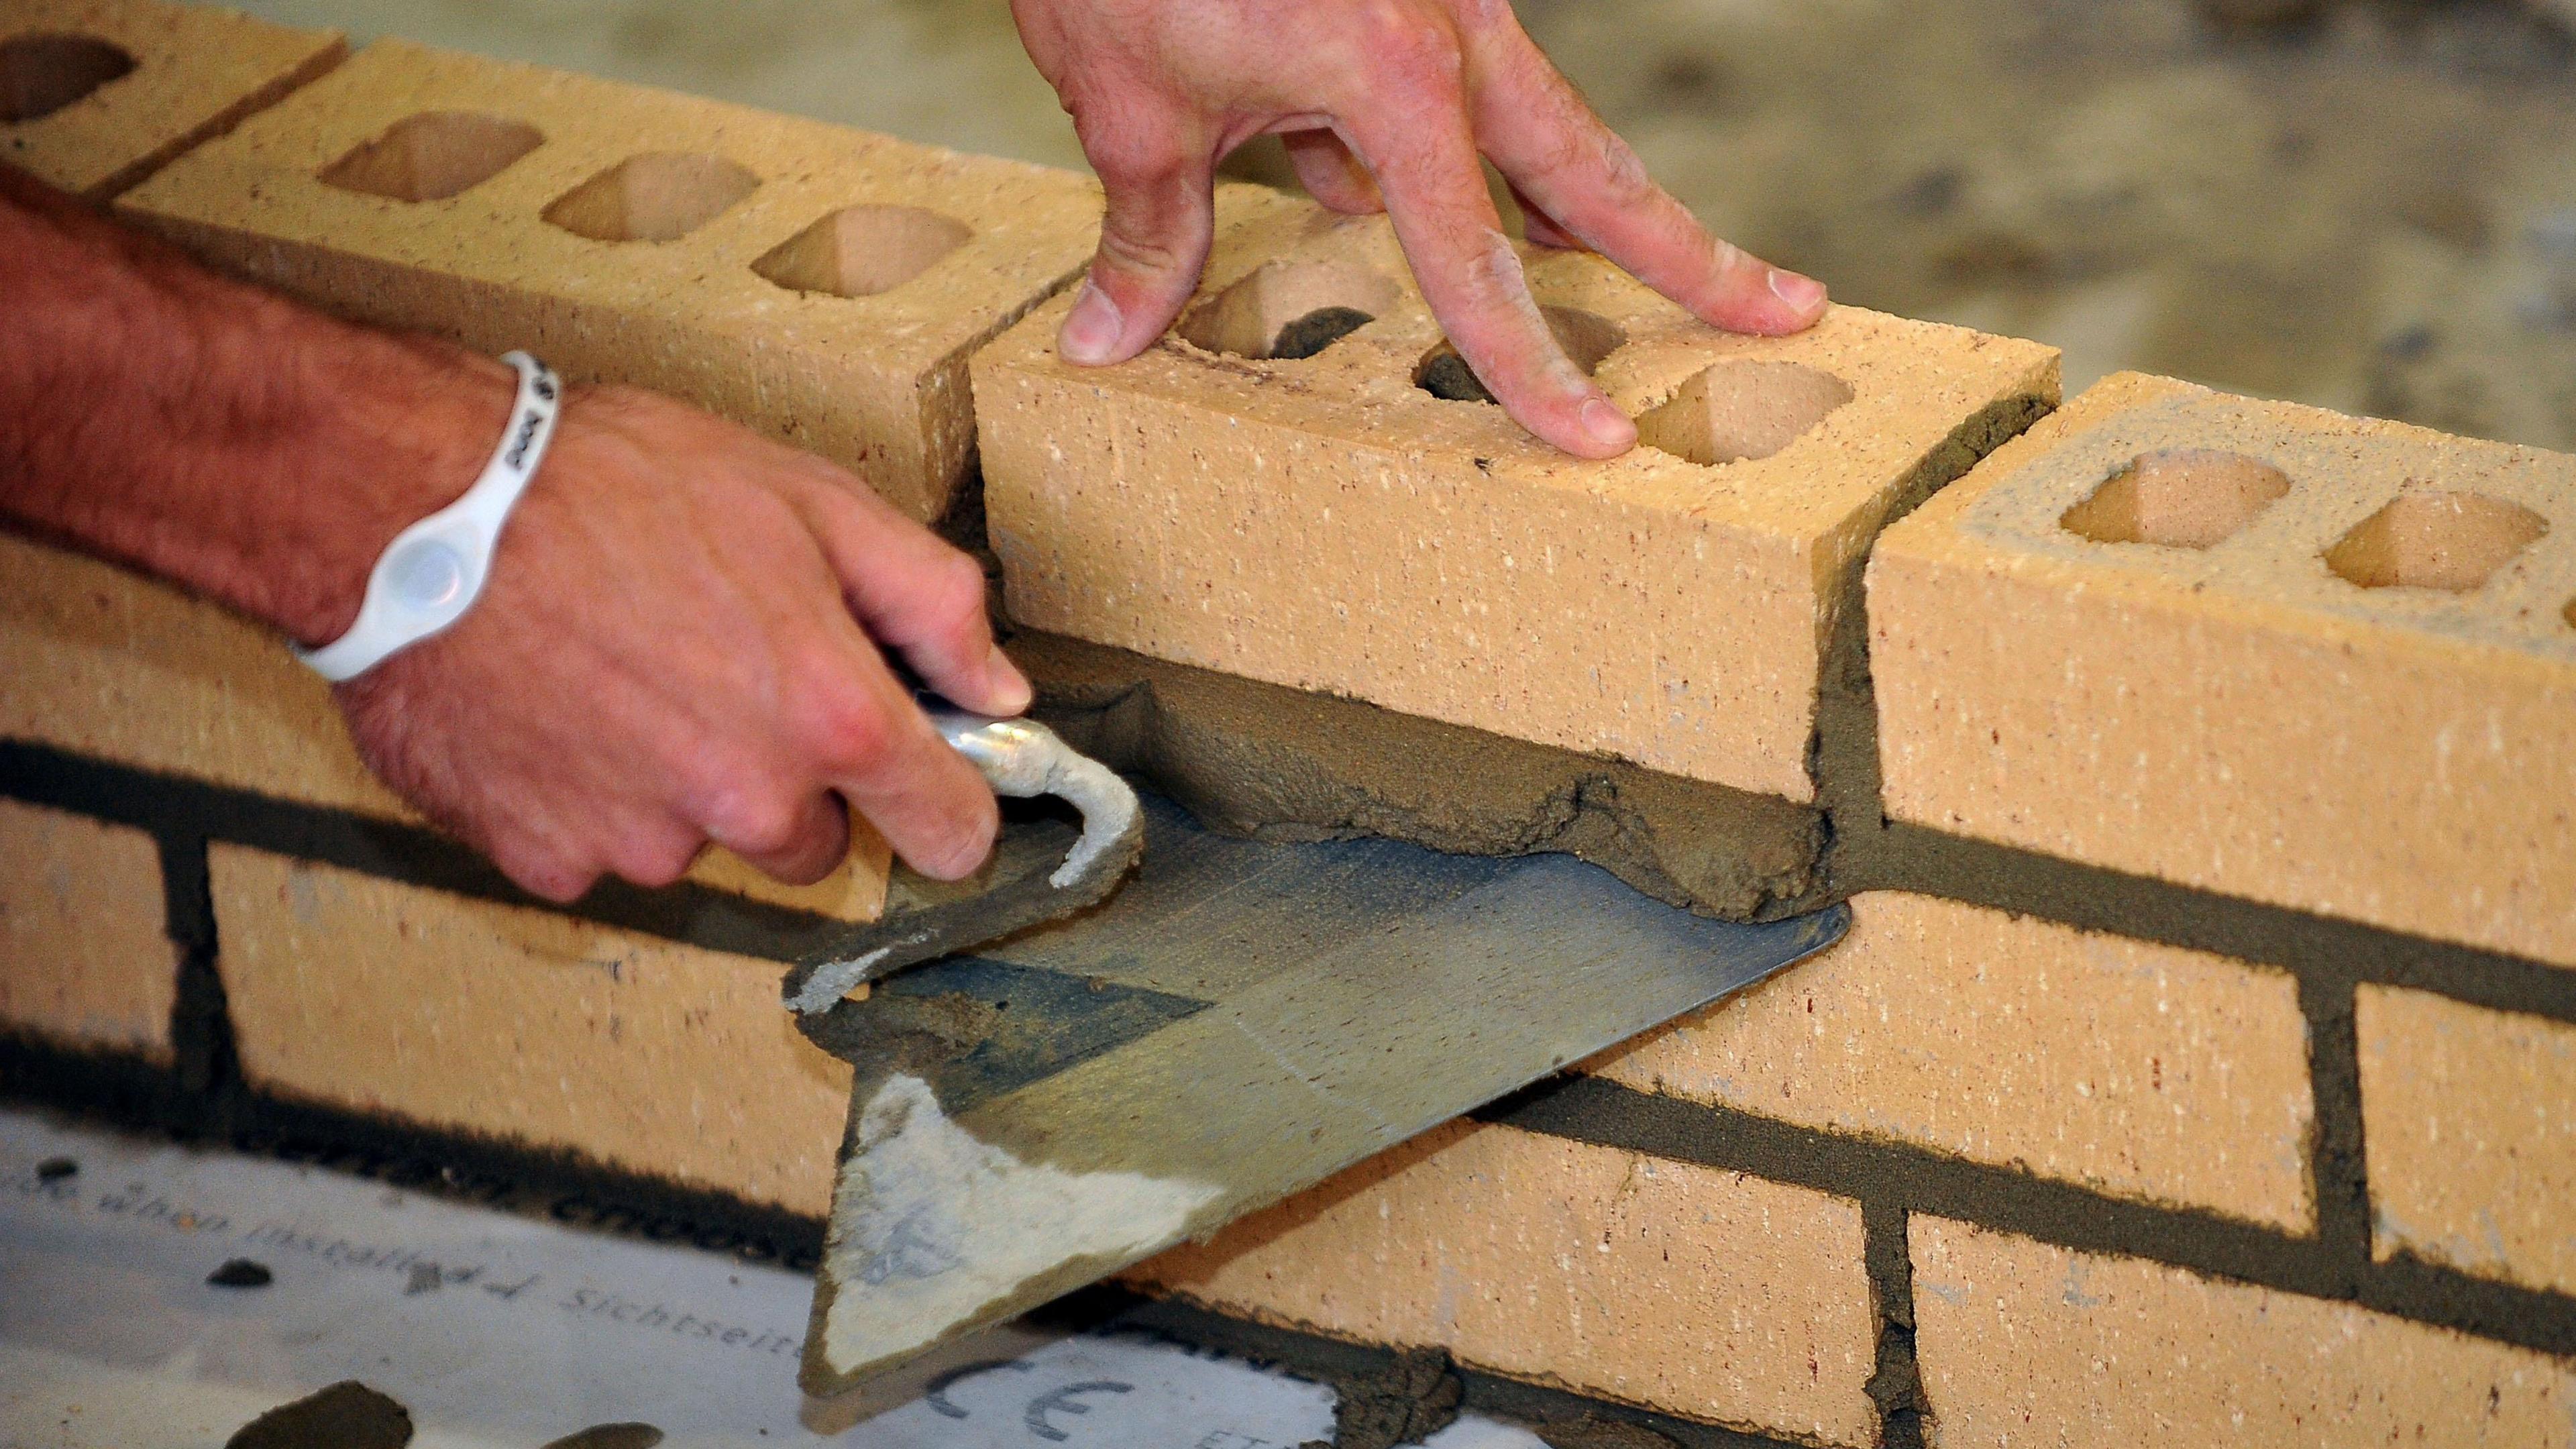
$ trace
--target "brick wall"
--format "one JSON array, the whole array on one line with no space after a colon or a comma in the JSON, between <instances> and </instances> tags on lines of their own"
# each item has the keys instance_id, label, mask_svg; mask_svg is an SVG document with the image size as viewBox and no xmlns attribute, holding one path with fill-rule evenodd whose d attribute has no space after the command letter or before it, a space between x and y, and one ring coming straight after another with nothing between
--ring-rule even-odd
<instances>
[{"instance_id":1,"label":"brick wall","mask_svg":"<svg viewBox=\"0 0 2576 1449\"><path fill-rule=\"evenodd\" d=\"M982 428L996 544L1019 622L1243 677L1245 690L1330 690L1424 716L1794 802L1831 818L1812 877L1856 907L1852 938L1828 955L1134 1271L1167 1326L1320 1366L1388 1346L1446 1346L1481 1404L1627 1421L1686 1444L2563 1443L2576 1343L2576 906L2567 725L2576 694L2576 461L2119 378L2007 442L2056 392L2045 348L1845 310L1802 340L1714 338L1587 258L1543 258L1532 273L1562 335L1646 426L1651 450L1612 466L1549 458L1486 406L1420 391L1443 346L1382 229L1249 189L1228 192L1216 266L1176 338L1117 374L1071 374L1047 354L1060 299L977 356L969 409L966 355L1080 262L1090 193L1016 235L975 208L1038 178L777 118L388 44L130 194L132 214L345 309L473 335L463 296L499 296L603 377L649 337L660 382L810 445L866 433L905 386L921 470L885 475L916 513L941 506L960 429ZM569 911L531 903L365 778L320 687L256 630L173 590L37 545L0 539L0 1079L12 1092L118 1103L168 1119L533 1175L676 1222L732 1216L810 1245L847 1081L776 1009L775 964L883 899L881 844L816 893L782 892L717 859L666 893L605 888ZM764 411L725 309L755 284L822 317L872 249L910 259L956 339L867 373L849 320L795 335L838 370L792 417ZM726 280L649 306L574 284L657 265L602 231L671 225L616 199L639 135L756 177L675 244ZM1310 356L1277 357L1281 331L1327 305L1371 318ZM493 229L537 240L508 277L477 270ZM871 216L856 249L829 219L856 201L965 223Z\"/></svg>"}]
</instances>

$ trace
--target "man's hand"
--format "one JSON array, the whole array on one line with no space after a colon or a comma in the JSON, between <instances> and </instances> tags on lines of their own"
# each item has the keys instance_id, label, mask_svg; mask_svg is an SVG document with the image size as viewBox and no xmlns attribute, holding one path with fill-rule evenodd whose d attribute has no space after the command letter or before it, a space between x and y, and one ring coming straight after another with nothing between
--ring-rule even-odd
<instances>
[{"instance_id":1,"label":"man's hand","mask_svg":"<svg viewBox=\"0 0 2576 1449\"><path fill-rule=\"evenodd\" d=\"M1593 248L1715 326L1766 335L1801 331L1823 315L1826 289L1712 238L1645 170L1520 28L1506 0L1012 0L1021 35L1038 67L1058 92L1108 193L1101 250L1058 344L1067 360L1094 365L1127 360L1167 330L1196 286L1211 243L1213 169L1226 153L1259 134L1281 133L1304 184L1321 203L1349 214L1388 210L1420 285L1455 346L1510 414L1542 439L1584 457L1613 457L1635 444L1636 428L1562 353L1533 302L1482 176L1479 157L1489 158L1514 188L1534 243Z\"/></svg>"},{"instance_id":2,"label":"man's hand","mask_svg":"<svg viewBox=\"0 0 2576 1449\"><path fill-rule=\"evenodd\" d=\"M601 388L572 393L554 445L503 534L487 593L455 628L404 651L338 691L361 750L378 773L538 896L570 901L606 872L649 886L676 880L709 839L790 883L813 882L837 867L847 850L846 799L923 874L952 879L981 865L998 826L994 798L974 769L936 735L878 650L893 649L922 681L966 708L1010 716L1028 707L1029 685L993 644L980 568L835 467L653 393Z\"/></svg>"},{"instance_id":3,"label":"man's hand","mask_svg":"<svg viewBox=\"0 0 2576 1449\"><path fill-rule=\"evenodd\" d=\"M526 890L566 901L611 871L648 886L671 881L710 838L795 883L820 879L846 850L845 798L924 874L955 878L981 863L996 829L996 802L977 773L934 735L880 649L965 708L1012 715L1027 706L1029 686L992 645L980 569L841 470L677 403L631 389L574 391L550 451L502 534L486 593L454 628L399 653L339 692L365 758L417 807L488 853ZM339 636L355 618L374 562L398 531L459 497L488 458L512 412L511 370L443 343L354 327L221 277L0 165L0 522L177 580L313 646Z\"/></svg>"}]
</instances>

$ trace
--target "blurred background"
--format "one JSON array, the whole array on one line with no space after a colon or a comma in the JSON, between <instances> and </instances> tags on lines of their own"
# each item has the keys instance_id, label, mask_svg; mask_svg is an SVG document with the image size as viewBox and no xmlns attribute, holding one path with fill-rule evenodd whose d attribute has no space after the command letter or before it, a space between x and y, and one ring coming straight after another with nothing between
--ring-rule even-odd
<instances>
[{"instance_id":1,"label":"blurred background","mask_svg":"<svg viewBox=\"0 0 2576 1449\"><path fill-rule=\"evenodd\" d=\"M2041 339L2066 349L2068 392L2125 367L2512 441L2576 450L2576 0L1518 0L1524 23L1673 191L1725 236L1831 283L1839 300ZM1002 0L232 0L272 19L383 34L631 79L988 153L1080 167L1071 127L1020 51ZM1230 174L1293 185L1273 142L1231 160Z\"/></svg>"}]
</instances>

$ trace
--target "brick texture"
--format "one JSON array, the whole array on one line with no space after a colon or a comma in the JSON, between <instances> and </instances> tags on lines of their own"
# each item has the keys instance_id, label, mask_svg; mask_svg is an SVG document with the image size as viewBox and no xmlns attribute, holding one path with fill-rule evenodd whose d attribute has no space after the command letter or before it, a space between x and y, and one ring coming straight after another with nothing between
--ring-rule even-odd
<instances>
[{"instance_id":1,"label":"brick texture","mask_svg":"<svg viewBox=\"0 0 2576 1449\"><path fill-rule=\"evenodd\" d=\"M2565 1361L2336 1303L2202 1277L2147 1260L2086 1254L1954 1222L1917 1217L1911 1227L1918 1351L1935 1449L1971 1446L2223 1445L2384 1446L2393 1444L2557 1447L2566 1443L2576 1384Z\"/></svg>"},{"instance_id":2,"label":"brick texture","mask_svg":"<svg viewBox=\"0 0 2576 1449\"><path fill-rule=\"evenodd\" d=\"M177 589L83 557L0 535L0 713L0 738L38 743L134 767L372 816L416 818L368 773L342 726L328 686L292 658L273 634ZM707 851L690 874L702 884L853 921L872 920L882 908L889 854L883 841L862 827L849 858L834 876L805 889L781 886L720 849Z\"/></svg>"},{"instance_id":3,"label":"brick texture","mask_svg":"<svg viewBox=\"0 0 2576 1449\"><path fill-rule=\"evenodd\" d=\"M1131 1280L1226 1312L1345 1338L1446 1347L1463 1363L1685 1415L1839 1446L1874 1443L1875 1413L1862 1388L1871 1374L1877 1325L1862 1264L1862 1228L1857 1204L1739 1174L1490 1126L1452 1124L1228 1229L1208 1245L1180 1248L1132 1270Z\"/></svg>"},{"instance_id":4,"label":"brick texture","mask_svg":"<svg viewBox=\"0 0 2576 1449\"><path fill-rule=\"evenodd\" d=\"M1870 563L1869 606L1887 805L1896 818L2145 876L2576 966L2576 546L2576 459L2123 375L2096 387L1885 534Z\"/></svg>"},{"instance_id":5,"label":"brick texture","mask_svg":"<svg viewBox=\"0 0 2576 1449\"><path fill-rule=\"evenodd\" d=\"M221 132L331 68L345 53L339 34L291 29L218 8L155 3L151 0L12 0L0 13L0 162L17 166L58 187L103 200L135 184L191 146Z\"/></svg>"},{"instance_id":6,"label":"brick texture","mask_svg":"<svg viewBox=\"0 0 2576 1449\"><path fill-rule=\"evenodd\" d=\"M289 1097L522 1144L818 1217L828 1208L833 1164L847 1110L851 1069L804 1040L779 1002L776 964L661 942L530 909L498 906L221 844L210 861L223 975L243 1071L255 1087Z\"/></svg>"},{"instance_id":7,"label":"brick texture","mask_svg":"<svg viewBox=\"0 0 2576 1449\"><path fill-rule=\"evenodd\" d=\"M2576 1221L2567 1208L2576 1191L2576 1026L2532 1016L2494 1011L2418 991L2365 985L2359 989L2356 1011L2375 1254L2383 1259L2401 1252L2482 1276L2576 1294Z\"/></svg>"},{"instance_id":8,"label":"brick texture","mask_svg":"<svg viewBox=\"0 0 2576 1449\"><path fill-rule=\"evenodd\" d=\"M61 1047L129 1053L166 1064L171 1058L170 1027L176 992L177 959L165 931L163 883L156 843L139 831L0 799L0 1032L26 1035Z\"/></svg>"},{"instance_id":9,"label":"brick texture","mask_svg":"<svg viewBox=\"0 0 2576 1449\"><path fill-rule=\"evenodd\" d=\"M975 359L991 537L1005 567L1009 612L1029 626L1187 664L1338 694L1539 743L1620 756L1659 771L1805 801L1821 657L1847 574L1926 459L1988 405L2056 396L2056 355L2048 348L1841 307L1799 338L1759 339L1717 333L1593 256L1532 253L1530 283L1576 351L1655 444L1609 464L1577 461L1534 441L1491 404L1442 400L1414 385L1444 344L1383 218L1338 219L1303 201L1238 187L1221 196L1219 234L1205 289L1174 336L1110 374L1066 366L1052 352L1068 297L1052 302ZM1375 319L1310 358L1272 358L1285 324L1329 307Z\"/></svg>"},{"instance_id":10,"label":"brick texture","mask_svg":"<svg viewBox=\"0 0 2576 1449\"><path fill-rule=\"evenodd\" d=\"M120 209L224 266L357 318L440 333L487 352L526 347L574 378L626 381L674 393L849 466L915 518L937 516L966 472L975 436L966 355L1081 268L1094 247L1098 191L1088 178L658 91L387 41L128 195Z\"/></svg>"},{"instance_id":11,"label":"brick texture","mask_svg":"<svg viewBox=\"0 0 2576 1449\"><path fill-rule=\"evenodd\" d=\"M1825 1131L1902 1142L2151 1202L2202 1208L2299 1232L2315 1220L2306 1153L2312 1117L2303 1020L2290 976L2220 956L2143 943L1966 905L1896 892L1857 897L1852 935L1824 956L1588 1064L1589 1071L1633 1087L1738 1109Z\"/></svg>"}]
</instances>

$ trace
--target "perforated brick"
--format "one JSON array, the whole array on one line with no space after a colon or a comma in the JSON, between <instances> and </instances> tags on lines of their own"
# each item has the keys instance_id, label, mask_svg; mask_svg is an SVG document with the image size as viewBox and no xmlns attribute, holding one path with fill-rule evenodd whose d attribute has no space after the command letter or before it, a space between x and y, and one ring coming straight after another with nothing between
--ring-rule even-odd
<instances>
[{"instance_id":1,"label":"perforated brick","mask_svg":"<svg viewBox=\"0 0 2576 1449\"><path fill-rule=\"evenodd\" d=\"M266 630L173 587L87 558L0 534L0 734L0 738L46 745L104 761L375 817L418 819L367 772L346 732L327 686ZM883 906L889 851L882 839L861 825L842 868L808 888L783 887L721 849L705 852L690 873L694 881L771 902L855 921L873 920Z\"/></svg>"},{"instance_id":2,"label":"perforated brick","mask_svg":"<svg viewBox=\"0 0 2576 1449\"><path fill-rule=\"evenodd\" d=\"M1099 206L1095 183L1077 174L915 145L887 137L644 88L387 41L370 46L332 75L128 195L121 209L223 266L363 320L436 332L485 351L528 348L576 379L613 379L668 391L847 465L916 519L939 515L966 471L975 439L966 355L1081 268L1092 251Z\"/></svg>"},{"instance_id":3,"label":"perforated brick","mask_svg":"<svg viewBox=\"0 0 2576 1449\"><path fill-rule=\"evenodd\" d=\"M2219 394L2167 380L2122 375L2094 388L1885 534L1869 568L1869 613L1888 809L1896 818L2126 872L2574 966L2576 959L2576 458Z\"/></svg>"},{"instance_id":4,"label":"perforated brick","mask_svg":"<svg viewBox=\"0 0 2576 1449\"><path fill-rule=\"evenodd\" d=\"M1498 1127L1451 1124L1227 1229L1207 1245L1181 1248L1133 1269L1132 1280L1223 1311L1348 1339L1400 1345L1440 1345L1475 1366L1712 1421L1836 1445L1873 1444L1877 1416L1863 1388L1872 1371L1877 1325L1863 1268L1860 1208L1849 1201L1740 1174Z\"/></svg>"},{"instance_id":5,"label":"perforated brick","mask_svg":"<svg viewBox=\"0 0 2576 1449\"><path fill-rule=\"evenodd\" d=\"M1660 771L1805 801L1821 657L1855 562L1893 508L1960 467L2057 393L2056 354L2041 346L1839 307L1809 334L1774 341L1717 333L1593 256L1531 253L1530 282L1571 349L1640 425L1650 445L1609 464L1578 461L1533 440L1491 404L1435 398L1416 379L1460 376L1382 218L1339 219L1311 204L1239 187L1224 192L1208 283L1171 338L1115 370L1076 369L1053 355L1068 297L1047 305L975 360L991 538L1004 563L1010 613L1026 625L1183 663L1341 695L1539 743L1620 756ZM1276 358L1283 332L1296 353L1358 315L1372 320L1307 357Z\"/></svg>"},{"instance_id":6,"label":"perforated brick","mask_svg":"<svg viewBox=\"0 0 2576 1449\"><path fill-rule=\"evenodd\" d=\"M11 800L0 800L0 1034L22 1035L72 1050L126 1053L166 1064L172 1057L170 1030L177 985L177 955L165 931L163 880L156 843L142 832Z\"/></svg>"},{"instance_id":7,"label":"perforated brick","mask_svg":"<svg viewBox=\"0 0 2576 1449\"><path fill-rule=\"evenodd\" d=\"M851 1068L805 1041L779 1000L775 964L645 938L540 911L492 904L219 843L210 857L222 973L243 1072L255 1087L285 1097L543 1150L818 1217L828 1208L834 1159L848 1105Z\"/></svg>"},{"instance_id":8,"label":"perforated brick","mask_svg":"<svg viewBox=\"0 0 2576 1449\"><path fill-rule=\"evenodd\" d=\"M1933 1445L2299 1445L2338 1449L2395 1444L2551 1447L2565 1442L2576 1383L2565 1360L2338 1303L2212 1278L2142 1259L2088 1254L1943 1219L1917 1216L1910 1223L1917 1347Z\"/></svg>"},{"instance_id":9,"label":"perforated brick","mask_svg":"<svg viewBox=\"0 0 2576 1449\"><path fill-rule=\"evenodd\" d=\"M225 130L333 67L346 51L340 34L287 28L219 8L162 4L149 0L12 0L0 10L0 159L65 190L105 199L133 185L185 150Z\"/></svg>"},{"instance_id":10,"label":"perforated brick","mask_svg":"<svg viewBox=\"0 0 2576 1449\"><path fill-rule=\"evenodd\" d=\"M2308 1158L2313 1119L2304 1022L2290 975L2212 954L2134 941L1959 903L1894 892L1858 896L1851 936L1821 957L1589 1063L1586 1069L1626 1085L1845 1135L1900 1142L2147 1201L2201 1208L2302 1233L2315 1221Z\"/></svg>"},{"instance_id":11,"label":"perforated brick","mask_svg":"<svg viewBox=\"0 0 2576 1449\"><path fill-rule=\"evenodd\" d=\"M2356 1020L2375 1255L2383 1259L2402 1253L2485 1277L2565 1293L2576 1292L2576 1233L2566 1207L2576 1189L2576 1026L2533 1015L2497 1011L2418 991L2364 984L2357 993Z\"/></svg>"}]
</instances>

